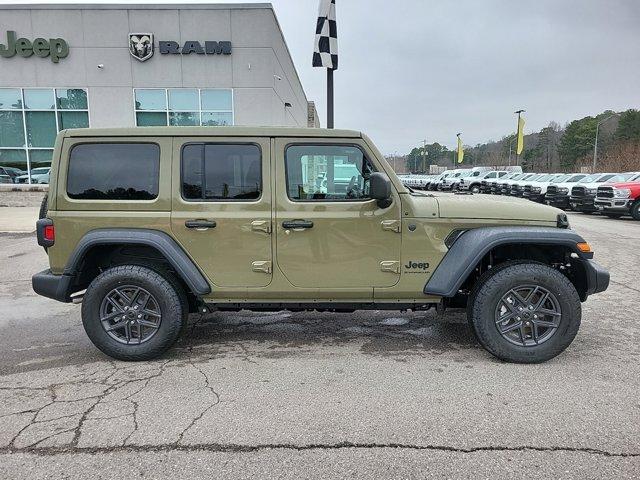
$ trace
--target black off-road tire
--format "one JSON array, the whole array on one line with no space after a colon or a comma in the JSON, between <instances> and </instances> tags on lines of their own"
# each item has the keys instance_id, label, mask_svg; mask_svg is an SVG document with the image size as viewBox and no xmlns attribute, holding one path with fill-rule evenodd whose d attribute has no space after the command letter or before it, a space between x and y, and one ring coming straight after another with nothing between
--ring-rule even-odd
<instances>
[{"instance_id":1,"label":"black off-road tire","mask_svg":"<svg viewBox=\"0 0 640 480\"><path fill-rule=\"evenodd\" d=\"M477 194L482 193L480 185L474 184L470 187L469 191L472 193Z\"/></svg>"},{"instance_id":2,"label":"black off-road tire","mask_svg":"<svg viewBox=\"0 0 640 480\"><path fill-rule=\"evenodd\" d=\"M485 349L495 356L507 362L520 363L541 363L554 358L569 346L578 332L581 320L581 305L579 296L573 284L560 272L544 264L527 261L508 262L486 272L478 281L472 291L468 300L467 317L477 339ZM549 339L539 345L528 346L516 345L506 340L498 330L495 317L496 309L502 297L511 289L522 285L534 285L543 287L555 296L560 306L562 314L557 330Z\"/></svg>"},{"instance_id":3,"label":"black off-road tire","mask_svg":"<svg viewBox=\"0 0 640 480\"><path fill-rule=\"evenodd\" d=\"M630 213L633 219L639 221L640 221L640 200L636 200L634 204L632 205Z\"/></svg>"},{"instance_id":4,"label":"black off-road tire","mask_svg":"<svg viewBox=\"0 0 640 480\"><path fill-rule=\"evenodd\" d=\"M87 289L82 302L82 317L83 325L87 334L96 347L106 354L118 360L133 361L140 361L153 359L159 356L172 346L178 338L186 321L183 299L173 284L158 272L146 267L134 265L121 265L105 270L93 280ZM162 316L158 330L148 341L138 344L122 344L107 334L100 321L100 307L105 296L117 286L131 285L141 287L153 295L157 301Z\"/></svg>"}]
</instances>

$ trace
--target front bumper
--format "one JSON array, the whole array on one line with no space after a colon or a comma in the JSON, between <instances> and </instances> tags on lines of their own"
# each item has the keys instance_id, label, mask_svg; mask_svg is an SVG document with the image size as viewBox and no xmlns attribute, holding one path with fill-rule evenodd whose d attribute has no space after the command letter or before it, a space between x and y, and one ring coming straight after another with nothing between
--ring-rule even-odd
<instances>
[{"instance_id":1,"label":"front bumper","mask_svg":"<svg viewBox=\"0 0 640 480\"><path fill-rule=\"evenodd\" d=\"M569 200L570 205L574 210L581 211L596 211L598 210L595 204L595 196L591 196L577 197L571 196Z\"/></svg>"},{"instance_id":2,"label":"front bumper","mask_svg":"<svg viewBox=\"0 0 640 480\"><path fill-rule=\"evenodd\" d=\"M540 192L524 192L523 194L523 198L526 198L532 201L534 201L540 203L544 202L545 196L546 195Z\"/></svg>"},{"instance_id":3,"label":"front bumper","mask_svg":"<svg viewBox=\"0 0 640 480\"><path fill-rule=\"evenodd\" d=\"M594 204L597 209L601 211L621 213L627 213L630 211L633 200L629 199L603 199L595 198Z\"/></svg>"},{"instance_id":4,"label":"front bumper","mask_svg":"<svg viewBox=\"0 0 640 480\"><path fill-rule=\"evenodd\" d=\"M40 295L49 298L62 302L71 302L71 297L70 297L73 281L73 277L69 275L55 275L48 269L32 275L32 287L35 292Z\"/></svg>"},{"instance_id":5,"label":"front bumper","mask_svg":"<svg viewBox=\"0 0 640 480\"><path fill-rule=\"evenodd\" d=\"M554 195L545 195L545 204L553 206L557 208L565 209L569 208L570 204L570 196L567 194L558 194Z\"/></svg>"},{"instance_id":6,"label":"front bumper","mask_svg":"<svg viewBox=\"0 0 640 480\"><path fill-rule=\"evenodd\" d=\"M584 298L580 299L585 302L587 296L604 291L608 288L610 280L610 275L608 271L593 260L584 259L577 260L581 263L585 271L586 288Z\"/></svg>"}]
</instances>

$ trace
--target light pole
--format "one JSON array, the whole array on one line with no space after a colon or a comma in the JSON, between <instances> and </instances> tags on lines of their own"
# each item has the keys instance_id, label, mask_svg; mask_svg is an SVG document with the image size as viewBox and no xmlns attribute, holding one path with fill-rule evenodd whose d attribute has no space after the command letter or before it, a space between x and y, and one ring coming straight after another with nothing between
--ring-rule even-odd
<instances>
[{"instance_id":1,"label":"light pole","mask_svg":"<svg viewBox=\"0 0 640 480\"><path fill-rule=\"evenodd\" d=\"M595 173L597 164L597 158L598 140L599 126L603 123L607 121L612 118L620 115L619 113L615 113L598 122L596 126L596 132L594 146L593 162L592 169L592 173Z\"/></svg>"},{"instance_id":2,"label":"light pole","mask_svg":"<svg viewBox=\"0 0 640 480\"><path fill-rule=\"evenodd\" d=\"M513 142L517 139L517 136L516 136L509 141L509 150L508 165L511 166L511 159Z\"/></svg>"},{"instance_id":3,"label":"light pole","mask_svg":"<svg viewBox=\"0 0 640 480\"><path fill-rule=\"evenodd\" d=\"M517 126L516 134L516 138L518 138L520 131L520 122L521 114L526 111L523 109L521 109L514 112L514 113L518 115ZM516 153L515 164L517 167L518 163L518 155L519 157L517 145L516 147Z\"/></svg>"},{"instance_id":4,"label":"light pole","mask_svg":"<svg viewBox=\"0 0 640 480\"><path fill-rule=\"evenodd\" d=\"M422 171L423 175L425 173L426 163L426 147L427 141L425 138L423 141L422 139L423 145L423 154L422 167Z\"/></svg>"}]
</instances>

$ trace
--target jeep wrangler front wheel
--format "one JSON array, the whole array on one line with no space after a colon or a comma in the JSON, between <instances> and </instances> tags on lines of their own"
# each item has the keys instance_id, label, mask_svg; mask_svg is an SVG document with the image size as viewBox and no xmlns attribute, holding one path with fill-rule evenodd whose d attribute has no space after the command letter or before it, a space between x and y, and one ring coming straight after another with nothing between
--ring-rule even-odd
<instances>
[{"instance_id":1,"label":"jeep wrangler front wheel","mask_svg":"<svg viewBox=\"0 0 640 480\"><path fill-rule=\"evenodd\" d=\"M122 265L105 270L92 281L84 295L82 307L82 321L87 334L96 347L109 356L121 360L135 361L155 358L171 347L177 339L186 320L183 310L184 305L173 284L157 272L149 268L133 265Z\"/></svg>"},{"instance_id":2,"label":"jeep wrangler front wheel","mask_svg":"<svg viewBox=\"0 0 640 480\"><path fill-rule=\"evenodd\" d=\"M569 346L577 334L581 319L581 306L578 294L572 283L560 272L546 265L535 263L514 263L500 266L488 272L480 280L469 300L468 311L469 321L480 343L491 353L502 360L519 363L537 363L546 361L556 356Z\"/></svg>"}]
</instances>

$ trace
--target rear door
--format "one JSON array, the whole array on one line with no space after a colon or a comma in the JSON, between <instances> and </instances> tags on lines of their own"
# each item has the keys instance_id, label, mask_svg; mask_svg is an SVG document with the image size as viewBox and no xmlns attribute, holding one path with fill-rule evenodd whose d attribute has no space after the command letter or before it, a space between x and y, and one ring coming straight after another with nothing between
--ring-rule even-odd
<instances>
[{"instance_id":1,"label":"rear door","mask_svg":"<svg viewBox=\"0 0 640 480\"><path fill-rule=\"evenodd\" d=\"M272 221L270 177L270 138L207 138L174 138L172 183L173 203L171 225L174 236L196 263L214 286L235 288L262 287L270 283L272 276L272 258L271 239Z\"/></svg>"}]
</instances>

